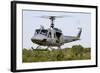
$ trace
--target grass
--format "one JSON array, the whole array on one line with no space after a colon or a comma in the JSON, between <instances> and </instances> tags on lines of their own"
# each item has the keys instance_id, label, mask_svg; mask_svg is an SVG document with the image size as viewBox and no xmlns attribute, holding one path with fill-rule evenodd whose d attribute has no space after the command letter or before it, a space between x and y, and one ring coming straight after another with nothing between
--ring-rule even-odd
<instances>
[{"instance_id":1,"label":"grass","mask_svg":"<svg viewBox=\"0 0 100 73\"><path fill-rule=\"evenodd\" d=\"M35 62L39 62L54 61L62 61L77 60L84 60L91 59L91 48L85 48L80 45L75 45L73 46L71 47L73 48L65 48L60 50L56 49L54 49L51 51L47 50L49 49L45 49L41 50L43 49L33 50L25 48L22 50L22 61L25 63Z\"/></svg>"}]
</instances>

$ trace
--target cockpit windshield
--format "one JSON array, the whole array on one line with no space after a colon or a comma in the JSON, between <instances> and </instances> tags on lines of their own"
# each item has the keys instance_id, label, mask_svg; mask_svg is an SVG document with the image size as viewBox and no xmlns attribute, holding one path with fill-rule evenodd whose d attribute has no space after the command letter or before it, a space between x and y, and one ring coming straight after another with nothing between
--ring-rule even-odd
<instances>
[{"instance_id":1,"label":"cockpit windshield","mask_svg":"<svg viewBox=\"0 0 100 73\"><path fill-rule=\"evenodd\" d=\"M41 29L36 29L35 35L36 34L48 35L47 34L48 30L44 29L40 30Z\"/></svg>"}]
</instances>

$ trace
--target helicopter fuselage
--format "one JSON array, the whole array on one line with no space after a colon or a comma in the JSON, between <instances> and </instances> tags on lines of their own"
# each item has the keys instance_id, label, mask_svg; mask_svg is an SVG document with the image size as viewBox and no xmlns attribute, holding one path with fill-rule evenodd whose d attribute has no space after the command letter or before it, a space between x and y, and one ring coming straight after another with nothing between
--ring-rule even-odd
<instances>
[{"instance_id":1,"label":"helicopter fuselage","mask_svg":"<svg viewBox=\"0 0 100 73\"><path fill-rule=\"evenodd\" d=\"M80 37L82 30L81 28L77 36L64 36L60 30L58 33L58 29L54 30L56 29L49 29L45 30L47 29L43 29L41 30L37 29L34 35L31 39L32 42L39 45L44 46L50 46L54 47L54 46L58 47L64 45L62 44L67 43L75 41L80 40Z\"/></svg>"},{"instance_id":2,"label":"helicopter fuselage","mask_svg":"<svg viewBox=\"0 0 100 73\"><path fill-rule=\"evenodd\" d=\"M33 36L31 40L32 42L42 46L60 46L64 44L64 42L57 41L54 37L54 39L50 38L48 38L48 37L44 35L39 34L34 36Z\"/></svg>"}]
</instances>

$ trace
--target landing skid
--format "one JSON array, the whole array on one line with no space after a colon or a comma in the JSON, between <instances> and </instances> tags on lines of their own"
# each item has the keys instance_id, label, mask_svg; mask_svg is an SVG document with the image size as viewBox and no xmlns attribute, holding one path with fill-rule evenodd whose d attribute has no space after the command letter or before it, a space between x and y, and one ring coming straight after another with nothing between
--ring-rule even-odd
<instances>
[{"instance_id":1,"label":"landing skid","mask_svg":"<svg viewBox=\"0 0 100 73\"><path fill-rule=\"evenodd\" d=\"M36 48L31 47L31 49L37 51L35 50L40 51L44 51L49 50L47 48L43 49L42 50L41 46L37 46Z\"/></svg>"},{"instance_id":2,"label":"landing skid","mask_svg":"<svg viewBox=\"0 0 100 73\"><path fill-rule=\"evenodd\" d=\"M48 51L49 56L52 56L52 55L51 53L55 51L53 50L57 50L56 49L51 47L49 45L47 48L43 49L42 50L40 46L38 46L34 49L33 47L30 48L34 51L36 51L35 56L33 52L33 54L36 58L39 54L40 53L42 52L40 51ZM59 52L55 52L55 54L54 56L53 54L54 57L55 55L58 60L62 60L62 59L64 56L63 52L60 46L57 48L58 50L57 51Z\"/></svg>"},{"instance_id":3,"label":"landing skid","mask_svg":"<svg viewBox=\"0 0 100 73\"><path fill-rule=\"evenodd\" d=\"M31 47L32 50L42 50L41 47L42 46L38 46L35 48ZM52 46L47 46L47 48L44 48L50 51L54 50L55 48L50 47ZM61 51L61 47L56 48L60 51Z\"/></svg>"}]
</instances>

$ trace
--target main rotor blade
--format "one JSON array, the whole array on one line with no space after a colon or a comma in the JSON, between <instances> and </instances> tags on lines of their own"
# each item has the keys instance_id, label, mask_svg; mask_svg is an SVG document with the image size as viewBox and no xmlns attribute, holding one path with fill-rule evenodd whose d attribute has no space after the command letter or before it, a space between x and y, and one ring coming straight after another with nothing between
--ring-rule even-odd
<instances>
[{"instance_id":1,"label":"main rotor blade","mask_svg":"<svg viewBox=\"0 0 100 73\"><path fill-rule=\"evenodd\" d=\"M40 16L40 18L44 18L49 19L50 17L59 18L70 17L72 16L69 15L65 15L61 16Z\"/></svg>"}]
</instances>

